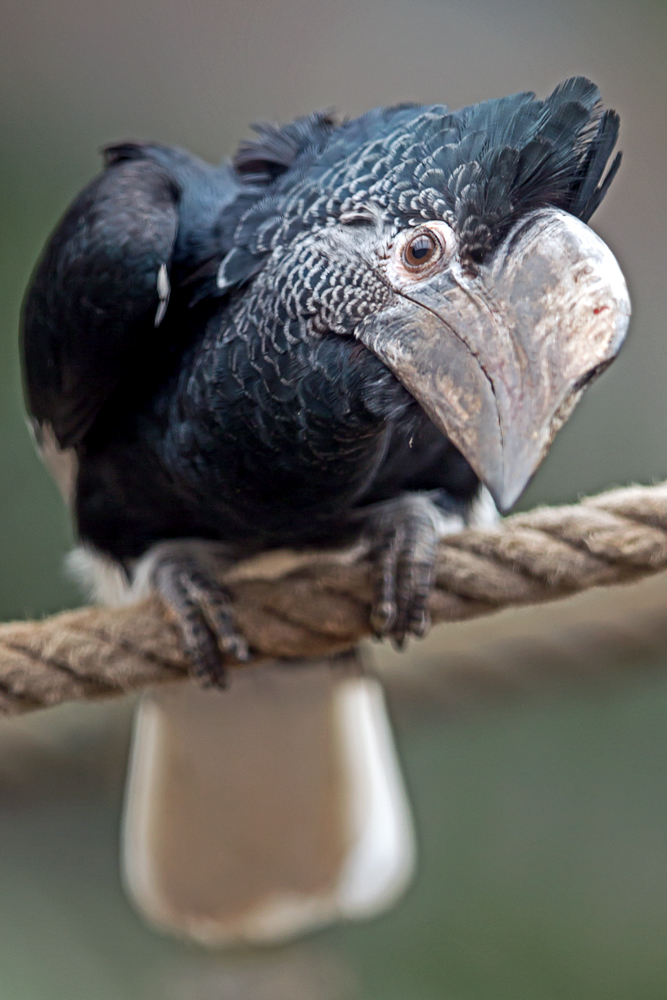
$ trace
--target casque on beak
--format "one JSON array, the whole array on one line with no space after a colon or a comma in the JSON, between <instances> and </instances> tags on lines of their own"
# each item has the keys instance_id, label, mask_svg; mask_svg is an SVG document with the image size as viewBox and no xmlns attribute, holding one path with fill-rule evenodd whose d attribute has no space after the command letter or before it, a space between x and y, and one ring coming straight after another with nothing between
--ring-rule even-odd
<instances>
[{"instance_id":1,"label":"casque on beak","mask_svg":"<svg viewBox=\"0 0 667 1000\"><path fill-rule=\"evenodd\" d=\"M359 331L359 337L394 373L437 426L455 444L490 491L501 511L511 507L540 463L560 426L566 421L585 388L617 355L626 334L631 312L627 287L618 263L604 242L585 224L562 210L546 209L532 213L517 224L491 258L469 274L458 262L429 278L399 290L401 302Z\"/></svg>"}]
</instances>

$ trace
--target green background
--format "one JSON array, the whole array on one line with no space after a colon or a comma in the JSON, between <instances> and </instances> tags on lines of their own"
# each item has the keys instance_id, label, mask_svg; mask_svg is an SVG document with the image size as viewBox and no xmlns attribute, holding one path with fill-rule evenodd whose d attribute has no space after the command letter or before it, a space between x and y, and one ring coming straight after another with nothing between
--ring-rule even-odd
<instances>
[{"instance_id":1,"label":"green background","mask_svg":"<svg viewBox=\"0 0 667 1000\"><path fill-rule=\"evenodd\" d=\"M236 998L314 1000L494 1000L663 999L667 994L667 686L658 673L611 690L563 692L556 698L479 709L452 720L396 707L398 737L418 820L422 852L418 882L394 913L370 924L332 930L291 948L222 958L171 942L143 926L121 894L117 866L118 820L131 705L77 706L0 726L0 1000ZM589 394L560 437L521 504L569 500L612 484L662 479L667 475L667 351L666 12L663 3L525 0L249 0L173 2L2 0L0 8L0 618L41 615L80 601L61 568L72 535L57 492L35 456L23 422L16 338L21 296L40 247L69 200L96 170L100 145L124 137L149 137L185 145L212 160L230 152L253 120L283 118L334 105L349 114L402 99L445 101L454 106L525 88L544 93L569 74L585 73L600 83L605 101L621 111L624 166L594 224L625 266L636 309L630 338L621 358Z\"/></svg>"}]
</instances>

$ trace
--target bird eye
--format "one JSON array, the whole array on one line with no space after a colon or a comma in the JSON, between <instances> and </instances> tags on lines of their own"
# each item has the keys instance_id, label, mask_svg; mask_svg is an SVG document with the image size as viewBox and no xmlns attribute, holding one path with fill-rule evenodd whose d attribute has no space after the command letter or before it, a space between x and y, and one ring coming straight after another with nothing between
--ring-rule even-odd
<instances>
[{"instance_id":1,"label":"bird eye","mask_svg":"<svg viewBox=\"0 0 667 1000\"><path fill-rule=\"evenodd\" d=\"M430 231L424 230L414 236L406 245L403 252L404 263L411 268L418 268L432 262L441 249L440 243Z\"/></svg>"}]
</instances>

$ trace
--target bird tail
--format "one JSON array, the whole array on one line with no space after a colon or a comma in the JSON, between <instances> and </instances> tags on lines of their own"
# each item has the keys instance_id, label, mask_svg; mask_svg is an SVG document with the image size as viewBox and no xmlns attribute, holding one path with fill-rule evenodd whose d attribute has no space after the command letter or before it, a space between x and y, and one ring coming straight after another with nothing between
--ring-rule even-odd
<instances>
[{"instance_id":1,"label":"bird tail","mask_svg":"<svg viewBox=\"0 0 667 1000\"><path fill-rule=\"evenodd\" d=\"M233 672L229 691L205 692L191 684L167 686L144 698L137 713L125 809L122 858L125 883L138 908L154 925L205 944L276 943L338 920L370 917L389 907L409 883L414 867L415 850L412 824L379 682L361 673L356 655L334 662L249 667Z\"/></svg>"}]
</instances>

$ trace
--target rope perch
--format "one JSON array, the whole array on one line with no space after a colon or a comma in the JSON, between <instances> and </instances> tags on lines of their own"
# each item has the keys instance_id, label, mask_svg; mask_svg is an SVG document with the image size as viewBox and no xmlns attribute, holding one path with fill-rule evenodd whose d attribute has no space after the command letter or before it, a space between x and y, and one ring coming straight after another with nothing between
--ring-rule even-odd
<instances>
[{"instance_id":1,"label":"rope perch","mask_svg":"<svg viewBox=\"0 0 667 1000\"><path fill-rule=\"evenodd\" d=\"M623 583L667 568L667 483L649 487L634 487L611 491L570 506L546 507L508 517L495 528L470 530L444 539L440 544L431 612L434 623L456 621L490 613L508 606L541 603L596 586ZM0 714L14 714L73 700L84 700L133 691L150 685L182 678L188 671L176 630L157 597L137 604L114 608L88 608L59 614L39 622L16 622L0 625ZM277 571L275 559L270 572L257 561L239 564L223 578L233 595L236 623L258 658L312 658L343 651L370 634L370 566L363 553L310 553Z\"/></svg>"}]
</instances>

